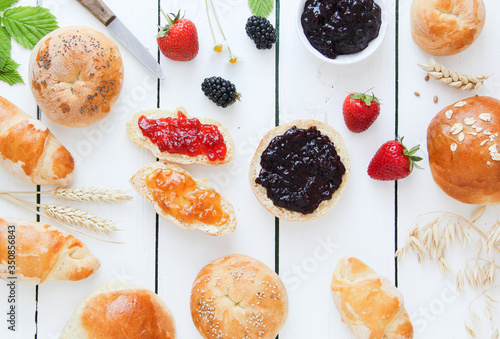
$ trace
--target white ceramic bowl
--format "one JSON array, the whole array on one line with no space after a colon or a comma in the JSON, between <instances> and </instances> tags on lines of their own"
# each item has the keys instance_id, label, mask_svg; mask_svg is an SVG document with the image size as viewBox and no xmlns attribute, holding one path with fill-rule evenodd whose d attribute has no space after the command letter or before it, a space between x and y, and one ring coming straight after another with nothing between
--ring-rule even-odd
<instances>
[{"instance_id":1,"label":"white ceramic bowl","mask_svg":"<svg viewBox=\"0 0 500 339\"><path fill-rule=\"evenodd\" d=\"M384 0L374 0L380 7L382 12L381 19L381 24L378 37L369 42L368 46L363 50L357 53L342 55L338 55L335 59L331 59L323 55L310 44L303 31L301 21L301 17L306 0L299 0L296 18L296 26L299 37L305 47L314 55L323 61L331 64L344 65L358 62L370 56L381 44L387 31L388 19L387 11Z\"/></svg>"}]
</instances>

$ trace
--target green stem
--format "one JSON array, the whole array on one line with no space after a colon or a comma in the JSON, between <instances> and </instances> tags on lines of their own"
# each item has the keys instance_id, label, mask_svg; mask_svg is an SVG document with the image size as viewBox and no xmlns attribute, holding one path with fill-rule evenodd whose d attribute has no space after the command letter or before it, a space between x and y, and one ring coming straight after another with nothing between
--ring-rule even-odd
<instances>
[{"instance_id":1,"label":"green stem","mask_svg":"<svg viewBox=\"0 0 500 339\"><path fill-rule=\"evenodd\" d=\"M209 24L214 41L214 44L217 45L217 42L213 29L209 13L208 2L208 0L205 0L206 10L207 15Z\"/></svg>"},{"instance_id":2,"label":"green stem","mask_svg":"<svg viewBox=\"0 0 500 339\"><path fill-rule=\"evenodd\" d=\"M211 6L214 13L214 14L217 24L224 39L224 41L228 41L227 40L225 36L219 21L217 15L214 4L213 5L213 0L210 0ZM229 50L229 47L228 48Z\"/></svg>"}]
</instances>

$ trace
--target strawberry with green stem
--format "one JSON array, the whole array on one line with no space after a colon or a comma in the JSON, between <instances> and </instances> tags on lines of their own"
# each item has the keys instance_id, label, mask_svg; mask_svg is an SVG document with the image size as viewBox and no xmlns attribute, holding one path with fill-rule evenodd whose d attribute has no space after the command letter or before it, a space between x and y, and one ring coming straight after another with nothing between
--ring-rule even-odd
<instances>
[{"instance_id":1,"label":"strawberry with green stem","mask_svg":"<svg viewBox=\"0 0 500 339\"><path fill-rule=\"evenodd\" d=\"M365 131L371 126L380 114L380 101L373 93L369 95L365 93L352 92L345 98L342 109L345 123L348 128L351 132L358 133Z\"/></svg>"},{"instance_id":2,"label":"strawberry with green stem","mask_svg":"<svg viewBox=\"0 0 500 339\"><path fill-rule=\"evenodd\" d=\"M218 53L220 53L221 52L223 48L222 44L218 43L216 38L214 32L209 12L208 0L205 0L206 10L207 15L209 24L214 41L214 51ZM225 43L227 43L227 40L220 24L213 2L213 0L210 0L211 7L216 21L223 38ZM228 50L230 54L229 62L233 64L237 62L237 57L233 55L229 45L227 45Z\"/></svg>"},{"instance_id":3,"label":"strawberry with green stem","mask_svg":"<svg viewBox=\"0 0 500 339\"><path fill-rule=\"evenodd\" d=\"M161 52L168 58L175 61L189 61L195 58L198 53L199 47L198 36L196 27L192 21L180 16L180 10L176 15L172 13L167 15L161 10L167 21L167 25L159 28L160 30L157 36L157 42Z\"/></svg>"},{"instance_id":4,"label":"strawberry with green stem","mask_svg":"<svg viewBox=\"0 0 500 339\"><path fill-rule=\"evenodd\" d=\"M392 140L385 143L380 147L372 159L368 167L368 175L373 179L385 181L397 180L402 179L410 175L414 167L421 168L415 163L422 160L422 158L414 155L419 149L420 144L408 150L402 143L403 139L398 137L396 140Z\"/></svg>"}]
</instances>

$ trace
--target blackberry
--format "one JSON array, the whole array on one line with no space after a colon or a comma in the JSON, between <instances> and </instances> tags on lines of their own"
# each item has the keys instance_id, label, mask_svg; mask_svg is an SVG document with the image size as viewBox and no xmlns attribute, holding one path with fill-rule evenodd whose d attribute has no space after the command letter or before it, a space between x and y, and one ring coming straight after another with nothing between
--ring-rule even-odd
<instances>
[{"instance_id":1,"label":"blackberry","mask_svg":"<svg viewBox=\"0 0 500 339\"><path fill-rule=\"evenodd\" d=\"M246 27L246 32L249 37L254 41L258 49L270 49L277 39L276 29L272 25L267 19L262 17L256 16L252 16L247 20Z\"/></svg>"},{"instance_id":2,"label":"blackberry","mask_svg":"<svg viewBox=\"0 0 500 339\"><path fill-rule=\"evenodd\" d=\"M221 106L224 108L234 103L235 101L240 99L240 93L237 93L236 90L235 85L231 83L231 82L220 77L213 76L209 78L205 78L201 85L201 89L207 97L219 106Z\"/></svg>"}]
</instances>

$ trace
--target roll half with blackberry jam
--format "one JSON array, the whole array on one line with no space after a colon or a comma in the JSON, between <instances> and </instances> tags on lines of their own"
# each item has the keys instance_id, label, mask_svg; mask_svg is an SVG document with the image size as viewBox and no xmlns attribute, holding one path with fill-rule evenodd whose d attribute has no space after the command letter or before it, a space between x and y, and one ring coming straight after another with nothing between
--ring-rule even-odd
<instances>
[{"instance_id":1,"label":"roll half with blackberry jam","mask_svg":"<svg viewBox=\"0 0 500 339\"><path fill-rule=\"evenodd\" d=\"M316 120L298 120L274 128L265 135L255 153L251 162L249 177L252 190L263 206L280 219L292 221L303 221L317 218L328 212L339 199L346 187L350 174L350 158L342 137L336 130L327 124Z\"/></svg>"}]
</instances>

